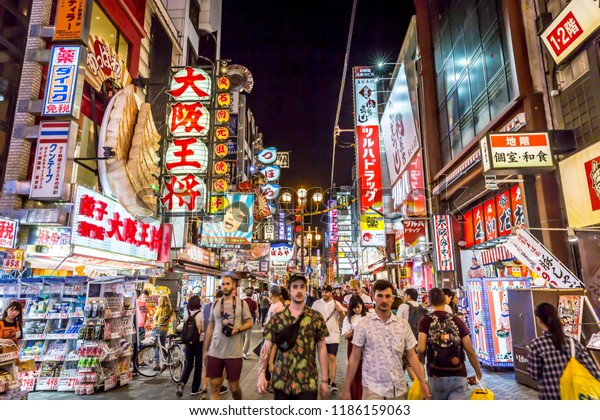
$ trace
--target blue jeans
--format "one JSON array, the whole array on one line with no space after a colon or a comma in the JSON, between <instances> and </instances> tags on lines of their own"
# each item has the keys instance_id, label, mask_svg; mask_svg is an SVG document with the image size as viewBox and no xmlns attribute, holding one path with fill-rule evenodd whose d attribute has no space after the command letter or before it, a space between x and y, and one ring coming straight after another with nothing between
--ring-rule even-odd
<instances>
[{"instance_id":1,"label":"blue jeans","mask_svg":"<svg viewBox=\"0 0 600 420\"><path fill-rule=\"evenodd\" d=\"M468 392L467 377L451 376L453 377L429 377L429 385L433 400L465 400L469 399Z\"/></svg>"},{"instance_id":2,"label":"blue jeans","mask_svg":"<svg viewBox=\"0 0 600 420\"><path fill-rule=\"evenodd\" d=\"M167 331L162 331L155 329L152 332L152 336L155 340L158 338L160 339L160 343L163 347L166 345ZM160 360L159 351L156 347L154 353L154 362L156 366L158 366Z\"/></svg>"}]
</instances>

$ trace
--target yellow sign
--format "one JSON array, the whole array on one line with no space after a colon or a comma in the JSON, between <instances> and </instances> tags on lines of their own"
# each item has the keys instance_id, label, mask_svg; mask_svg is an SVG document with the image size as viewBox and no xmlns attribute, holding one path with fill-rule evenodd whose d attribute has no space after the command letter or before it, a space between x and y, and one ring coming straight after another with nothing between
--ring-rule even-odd
<instances>
[{"instance_id":1,"label":"yellow sign","mask_svg":"<svg viewBox=\"0 0 600 420\"><path fill-rule=\"evenodd\" d=\"M224 179L218 179L213 183L214 191L217 192L225 192L227 189L228 185L226 180Z\"/></svg>"},{"instance_id":2,"label":"yellow sign","mask_svg":"<svg viewBox=\"0 0 600 420\"><path fill-rule=\"evenodd\" d=\"M399 269L399 277L403 279L410 278L411 275L409 267L402 267L400 268Z\"/></svg>"},{"instance_id":3,"label":"yellow sign","mask_svg":"<svg viewBox=\"0 0 600 420\"><path fill-rule=\"evenodd\" d=\"M214 172L220 175L227 173L228 169L228 165L227 163L223 161L219 161L214 164Z\"/></svg>"},{"instance_id":4,"label":"yellow sign","mask_svg":"<svg viewBox=\"0 0 600 420\"><path fill-rule=\"evenodd\" d=\"M385 225L384 218L380 215L374 212L370 212L368 213L364 213L360 215L361 246L366 247L380 246L378 247L386 246L385 237Z\"/></svg>"},{"instance_id":5,"label":"yellow sign","mask_svg":"<svg viewBox=\"0 0 600 420\"><path fill-rule=\"evenodd\" d=\"M73 41L80 40L82 36L82 30L84 29L85 9L86 0L59 0L56 13L55 28L53 38L54 41Z\"/></svg>"},{"instance_id":6,"label":"yellow sign","mask_svg":"<svg viewBox=\"0 0 600 420\"><path fill-rule=\"evenodd\" d=\"M215 131L216 136L218 140L224 140L228 138L229 136L229 131L227 127L218 127Z\"/></svg>"},{"instance_id":7,"label":"yellow sign","mask_svg":"<svg viewBox=\"0 0 600 420\"><path fill-rule=\"evenodd\" d=\"M219 77L217 81L217 85L220 90L224 91L228 90L231 86L231 82L230 81L227 77L223 76L221 77Z\"/></svg>"},{"instance_id":8,"label":"yellow sign","mask_svg":"<svg viewBox=\"0 0 600 420\"><path fill-rule=\"evenodd\" d=\"M229 121L230 117L230 115L228 111L224 109L219 109L216 114L217 120L219 123L225 123Z\"/></svg>"},{"instance_id":9,"label":"yellow sign","mask_svg":"<svg viewBox=\"0 0 600 420\"><path fill-rule=\"evenodd\" d=\"M223 196L212 196L210 202L210 212L211 214L224 212L224 210L229 204L227 197Z\"/></svg>"},{"instance_id":10,"label":"yellow sign","mask_svg":"<svg viewBox=\"0 0 600 420\"><path fill-rule=\"evenodd\" d=\"M23 270L24 251L20 249L4 248L0 248L0 269L7 270Z\"/></svg>"},{"instance_id":11,"label":"yellow sign","mask_svg":"<svg viewBox=\"0 0 600 420\"><path fill-rule=\"evenodd\" d=\"M223 107L228 106L231 104L231 97L229 94L225 93L219 93L217 97L217 101L219 105L219 106Z\"/></svg>"}]
</instances>

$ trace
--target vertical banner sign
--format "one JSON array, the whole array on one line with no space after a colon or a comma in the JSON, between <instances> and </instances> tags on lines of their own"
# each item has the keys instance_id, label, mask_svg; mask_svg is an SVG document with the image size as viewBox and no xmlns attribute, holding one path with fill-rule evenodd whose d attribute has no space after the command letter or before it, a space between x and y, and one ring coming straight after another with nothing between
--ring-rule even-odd
<instances>
[{"instance_id":1,"label":"vertical banner sign","mask_svg":"<svg viewBox=\"0 0 600 420\"><path fill-rule=\"evenodd\" d=\"M483 208L481 205L473 208L473 216L474 236L474 240L476 245L485 242L485 225Z\"/></svg>"},{"instance_id":2,"label":"vertical banner sign","mask_svg":"<svg viewBox=\"0 0 600 420\"><path fill-rule=\"evenodd\" d=\"M86 33L90 29L85 27L86 19L86 15L91 15L91 6L92 1L86 0L59 0L57 7L54 33L53 38L54 41L82 41L87 37Z\"/></svg>"},{"instance_id":3,"label":"vertical banner sign","mask_svg":"<svg viewBox=\"0 0 600 420\"><path fill-rule=\"evenodd\" d=\"M69 188L66 188L71 179L65 176L71 172L71 165L67 158L72 156L77 133L77 127L76 123L65 121L42 121L39 125L39 132L32 177L30 198L40 200L54 200L67 199ZM69 142L70 137L74 140Z\"/></svg>"},{"instance_id":4,"label":"vertical banner sign","mask_svg":"<svg viewBox=\"0 0 600 420\"><path fill-rule=\"evenodd\" d=\"M505 236L510 234L512 229L512 210L510 202L510 195L508 191L507 191L496 196L496 211L498 219L498 230L499 236Z\"/></svg>"},{"instance_id":5,"label":"vertical banner sign","mask_svg":"<svg viewBox=\"0 0 600 420\"><path fill-rule=\"evenodd\" d=\"M186 67L173 74L170 84L170 88L167 92L171 98L168 111L167 122L168 132L170 139L164 160L165 168L168 175L164 181L161 201L168 213L180 213L202 211L205 207L207 191L205 179L208 173L208 149L206 145L211 127L211 115L209 110L212 99L212 78L203 68Z\"/></svg>"},{"instance_id":6,"label":"vertical banner sign","mask_svg":"<svg viewBox=\"0 0 600 420\"><path fill-rule=\"evenodd\" d=\"M463 236L466 243L465 248L469 248L475 245L474 233L473 226L473 214L472 210L467 211L463 215L464 220L463 225Z\"/></svg>"},{"instance_id":7,"label":"vertical banner sign","mask_svg":"<svg viewBox=\"0 0 600 420\"><path fill-rule=\"evenodd\" d=\"M451 220L450 216L446 215L434 215L434 239L436 254L436 267L437 271L452 271L455 269Z\"/></svg>"},{"instance_id":8,"label":"vertical banner sign","mask_svg":"<svg viewBox=\"0 0 600 420\"><path fill-rule=\"evenodd\" d=\"M53 45L51 51L51 56L42 111L42 116L72 116L75 118L79 118L79 105L81 98L76 101L79 82L78 78L80 59L83 47L79 46L71 46Z\"/></svg>"},{"instance_id":9,"label":"vertical banner sign","mask_svg":"<svg viewBox=\"0 0 600 420\"><path fill-rule=\"evenodd\" d=\"M331 243L338 243L338 210L334 209L329 212L329 237ZM337 200L328 200L327 208L332 208L337 206Z\"/></svg>"},{"instance_id":10,"label":"vertical banner sign","mask_svg":"<svg viewBox=\"0 0 600 420\"><path fill-rule=\"evenodd\" d=\"M520 185L516 185L510 189L510 193L512 206L512 225L518 228L525 228L525 218L523 204L522 190Z\"/></svg>"},{"instance_id":11,"label":"vertical banner sign","mask_svg":"<svg viewBox=\"0 0 600 420\"><path fill-rule=\"evenodd\" d=\"M498 230L496 214L496 209L495 200L492 198L484 203L483 208L485 223L485 240L487 241L498 238Z\"/></svg>"}]
</instances>

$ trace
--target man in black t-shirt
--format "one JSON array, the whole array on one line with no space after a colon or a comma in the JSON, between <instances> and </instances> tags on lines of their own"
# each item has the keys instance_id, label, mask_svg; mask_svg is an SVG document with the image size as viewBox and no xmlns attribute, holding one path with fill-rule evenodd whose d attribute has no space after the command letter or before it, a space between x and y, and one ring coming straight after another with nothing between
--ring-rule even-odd
<instances>
[{"instance_id":1,"label":"man in black t-shirt","mask_svg":"<svg viewBox=\"0 0 600 420\"><path fill-rule=\"evenodd\" d=\"M253 324L256 323L258 312L258 307L257 303L253 300L253 293L252 289L247 289L245 293L246 297L244 300L248 305L253 320ZM247 360L248 358L248 354L250 347L252 328L251 328L244 332L244 337L243 358Z\"/></svg>"},{"instance_id":2,"label":"man in black t-shirt","mask_svg":"<svg viewBox=\"0 0 600 420\"><path fill-rule=\"evenodd\" d=\"M420 355L427 353L427 368L432 399L439 400L462 400L470 398L467 393L468 389L467 383L474 386L482 376L481 368L469 336L469 330L460 318L445 311L445 296L442 290L438 288L434 288L429 291L429 300L434 310L432 314L423 316L418 325L418 351ZM467 378L467 374L465 362L465 352L477 375Z\"/></svg>"}]
</instances>

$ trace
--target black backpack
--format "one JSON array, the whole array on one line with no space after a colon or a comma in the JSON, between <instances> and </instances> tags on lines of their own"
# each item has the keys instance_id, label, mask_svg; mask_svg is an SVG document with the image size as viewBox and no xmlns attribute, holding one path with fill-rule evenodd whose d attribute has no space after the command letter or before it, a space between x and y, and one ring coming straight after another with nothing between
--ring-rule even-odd
<instances>
[{"instance_id":1,"label":"black backpack","mask_svg":"<svg viewBox=\"0 0 600 420\"><path fill-rule=\"evenodd\" d=\"M414 306L410 303L406 303L409 307L409 313L408 322L415 337L418 341L418 323L422 317L428 314L428 311L420 305Z\"/></svg>"},{"instance_id":2,"label":"black backpack","mask_svg":"<svg viewBox=\"0 0 600 420\"><path fill-rule=\"evenodd\" d=\"M188 308L188 317L184 323L181 333L181 337L182 343L187 344L195 344L199 343L200 335L197 327L195 321L195 317L200 311L193 315L192 316Z\"/></svg>"},{"instance_id":3,"label":"black backpack","mask_svg":"<svg viewBox=\"0 0 600 420\"><path fill-rule=\"evenodd\" d=\"M431 349L428 355L432 357L428 361L431 368L438 370L453 372L462 370L464 363L464 354L462 346L462 340L458 326L451 315L442 318L434 314L430 314L432 321L429 328L428 337L428 345Z\"/></svg>"}]
</instances>

